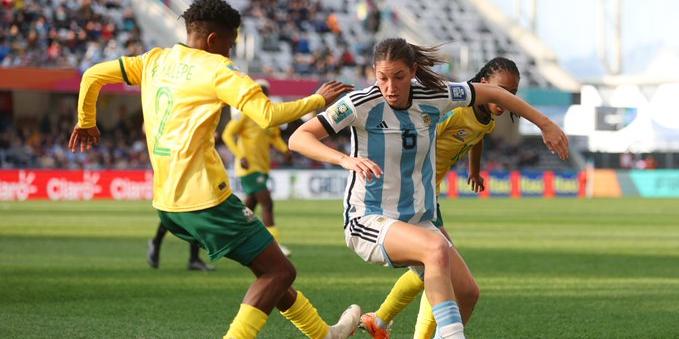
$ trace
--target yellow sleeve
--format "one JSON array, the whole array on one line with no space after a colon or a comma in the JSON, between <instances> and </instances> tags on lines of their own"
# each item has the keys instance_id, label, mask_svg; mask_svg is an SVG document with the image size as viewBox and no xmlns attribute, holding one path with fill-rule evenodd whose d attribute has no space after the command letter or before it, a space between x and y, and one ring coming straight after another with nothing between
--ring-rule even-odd
<instances>
[{"instance_id":1,"label":"yellow sleeve","mask_svg":"<svg viewBox=\"0 0 679 339\"><path fill-rule=\"evenodd\" d=\"M79 93L78 108L78 126L82 128L90 128L96 126L96 105L98 96L101 89L104 85L126 82L131 85L140 83L143 66L141 55L134 57L126 57L111 61L103 62L95 65L86 70L82 76Z\"/></svg>"},{"instance_id":2,"label":"yellow sleeve","mask_svg":"<svg viewBox=\"0 0 679 339\"><path fill-rule=\"evenodd\" d=\"M233 155L237 158L241 158L243 157L239 152L236 142L236 138L239 134L243 124L243 118L238 119L231 119L225 128L222 135L222 139L229 149Z\"/></svg>"},{"instance_id":3,"label":"yellow sleeve","mask_svg":"<svg viewBox=\"0 0 679 339\"><path fill-rule=\"evenodd\" d=\"M237 109L255 121L260 127L265 128L276 126L296 120L309 112L323 108L325 105L325 100L320 94L315 94L292 102L276 103L271 102L263 93L260 86L256 83L248 76L238 71L231 65L226 65L215 71L214 85L218 98L228 105Z\"/></svg>"},{"instance_id":4,"label":"yellow sleeve","mask_svg":"<svg viewBox=\"0 0 679 339\"><path fill-rule=\"evenodd\" d=\"M281 136L281 133L279 128L275 127L273 133L271 137L271 145L279 151L279 152L284 153L288 153L289 151L287 144L283 139Z\"/></svg>"}]
</instances>

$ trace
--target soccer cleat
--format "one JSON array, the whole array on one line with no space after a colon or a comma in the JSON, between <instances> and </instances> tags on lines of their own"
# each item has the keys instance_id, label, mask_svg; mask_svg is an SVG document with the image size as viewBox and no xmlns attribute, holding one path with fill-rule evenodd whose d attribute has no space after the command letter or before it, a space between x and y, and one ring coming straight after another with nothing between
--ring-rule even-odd
<instances>
[{"instance_id":1,"label":"soccer cleat","mask_svg":"<svg viewBox=\"0 0 679 339\"><path fill-rule=\"evenodd\" d=\"M200 259L196 259L198 260L190 261L188 265L188 270L197 271L213 271L215 270L214 266L210 265L207 264Z\"/></svg>"},{"instance_id":2,"label":"soccer cleat","mask_svg":"<svg viewBox=\"0 0 679 339\"><path fill-rule=\"evenodd\" d=\"M154 240L149 240L148 244L147 261L150 267L155 269L159 267L159 249L153 241Z\"/></svg>"},{"instance_id":3,"label":"soccer cleat","mask_svg":"<svg viewBox=\"0 0 679 339\"><path fill-rule=\"evenodd\" d=\"M390 339L390 331L391 323L385 328L381 327L378 323L376 313L372 312L361 315L360 319L360 323L359 327L367 331L369 335L373 338L380 339Z\"/></svg>"},{"instance_id":4,"label":"soccer cleat","mask_svg":"<svg viewBox=\"0 0 679 339\"><path fill-rule=\"evenodd\" d=\"M344 339L353 336L359 324L361 315L361 310L360 306L353 304L348 307L342 314L340 318L336 324L330 327L328 334L326 335L324 339Z\"/></svg>"},{"instance_id":5,"label":"soccer cleat","mask_svg":"<svg viewBox=\"0 0 679 339\"><path fill-rule=\"evenodd\" d=\"M290 251L287 247L280 244L279 243L279 247L281 251L284 255L284 256L289 257L291 256L291 249Z\"/></svg>"}]
</instances>

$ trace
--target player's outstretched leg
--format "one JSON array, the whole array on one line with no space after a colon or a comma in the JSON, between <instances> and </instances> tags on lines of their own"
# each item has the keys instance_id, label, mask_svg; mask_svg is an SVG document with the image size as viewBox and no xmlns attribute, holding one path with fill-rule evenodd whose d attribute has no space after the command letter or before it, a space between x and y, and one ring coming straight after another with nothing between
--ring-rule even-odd
<instances>
[{"instance_id":1,"label":"player's outstretched leg","mask_svg":"<svg viewBox=\"0 0 679 339\"><path fill-rule=\"evenodd\" d=\"M329 326L321 317L316 309L304 295L300 292L291 287L282 297L277 307L285 318L289 320L304 334L308 337L314 339L343 339L353 335L357 327L361 313L361 308L357 305L351 305L344 311L335 325Z\"/></svg>"},{"instance_id":2,"label":"player's outstretched leg","mask_svg":"<svg viewBox=\"0 0 679 339\"><path fill-rule=\"evenodd\" d=\"M148 243L147 262L151 268L159 268L159 257L162 241L164 237L167 232L167 230L162 223L159 223L156 234Z\"/></svg>"},{"instance_id":3,"label":"player's outstretched leg","mask_svg":"<svg viewBox=\"0 0 679 339\"><path fill-rule=\"evenodd\" d=\"M191 242L190 245L190 255L188 265L188 270L199 271L214 271L215 267L206 263L200 258L199 253L200 248L197 243Z\"/></svg>"},{"instance_id":4,"label":"player's outstretched leg","mask_svg":"<svg viewBox=\"0 0 679 339\"><path fill-rule=\"evenodd\" d=\"M287 247L280 244L281 241L280 236L280 230L276 227L274 219L273 208L273 201L271 197L270 191L267 189L265 189L254 193L257 202L262 208L262 221L268 230L279 244L282 252L286 257L290 257L292 253Z\"/></svg>"},{"instance_id":5,"label":"player's outstretched leg","mask_svg":"<svg viewBox=\"0 0 679 339\"><path fill-rule=\"evenodd\" d=\"M437 333L443 338L464 338L462 320L451 281L452 263L450 255L450 249L452 245L438 229L425 228L401 222L394 222L386 234L384 242L384 248L392 261L398 263L418 262L423 264L425 288L437 323Z\"/></svg>"},{"instance_id":6,"label":"player's outstretched leg","mask_svg":"<svg viewBox=\"0 0 679 339\"><path fill-rule=\"evenodd\" d=\"M246 339L255 338L266 322L271 311L279 302L284 293L290 288L296 276L296 272L292 263L281 253L277 244L273 241L248 265L257 278L249 288L243 300L238 313L232 322L224 339Z\"/></svg>"},{"instance_id":7,"label":"player's outstretched leg","mask_svg":"<svg viewBox=\"0 0 679 339\"><path fill-rule=\"evenodd\" d=\"M389 338L389 328L395 316L408 306L424 288L424 283L418 274L411 270L407 270L396 282L380 307L376 312L362 315L360 327L364 329L374 338Z\"/></svg>"},{"instance_id":8,"label":"player's outstretched leg","mask_svg":"<svg viewBox=\"0 0 679 339\"><path fill-rule=\"evenodd\" d=\"M436 323L433 315L431 306L428 302L425 291L422 295L414 333L413 339L430 339L434 335L436 328Z\"/></svg>"}]
</instances>

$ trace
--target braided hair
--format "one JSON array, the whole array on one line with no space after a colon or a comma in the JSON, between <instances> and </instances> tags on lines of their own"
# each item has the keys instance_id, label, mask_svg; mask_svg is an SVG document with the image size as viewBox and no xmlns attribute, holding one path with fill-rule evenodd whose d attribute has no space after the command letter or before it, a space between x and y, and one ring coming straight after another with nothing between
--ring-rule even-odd
<instances>
[{"instance_id":1,"label":"braided hair","mask_svg":"<svg viewBox=\"0 0 679 339\"><path fill-rule=\"evenodd\" d=\"M507 72L514 75L520 80L520 73L516 65L512 60L502 57L495 57L495 58L486 63L481 69L469 82L481 82L481 80L485 78L487 80L494 75L499 72ZM514 117L518 118L520 117L517 113L510 112L510 117L513 123L514 121Z\"/></svg>"}]
</instances>

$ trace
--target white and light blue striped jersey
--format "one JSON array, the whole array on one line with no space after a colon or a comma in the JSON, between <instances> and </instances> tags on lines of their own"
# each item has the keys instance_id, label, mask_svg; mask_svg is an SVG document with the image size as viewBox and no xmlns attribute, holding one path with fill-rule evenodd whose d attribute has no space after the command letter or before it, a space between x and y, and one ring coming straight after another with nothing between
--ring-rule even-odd
<instances>
[{"instance_id":1,"label":"white and light blue striped jersey","mask_svg":"<svg viewBox=\"0 0 679 339\"><path fill-rule=\"evenodd\" d=\"M411 106L403 110L394 109L387 103L376 85L362 90L350 92L317 117L330 135L337 133L347 127L351 127L351 156L367 157L381 167L385 175L367 182L354 172L349 175L345 192L345 228L351 219L367 215L382 215L410 223L415 223L436 219L435 180L435 165L436 125L441 115L457 107L473 105L475 92L469 83L448 83L446 89L438 90L426 88L414 80L411 86Z\"/></svg>"}]
</instances>

